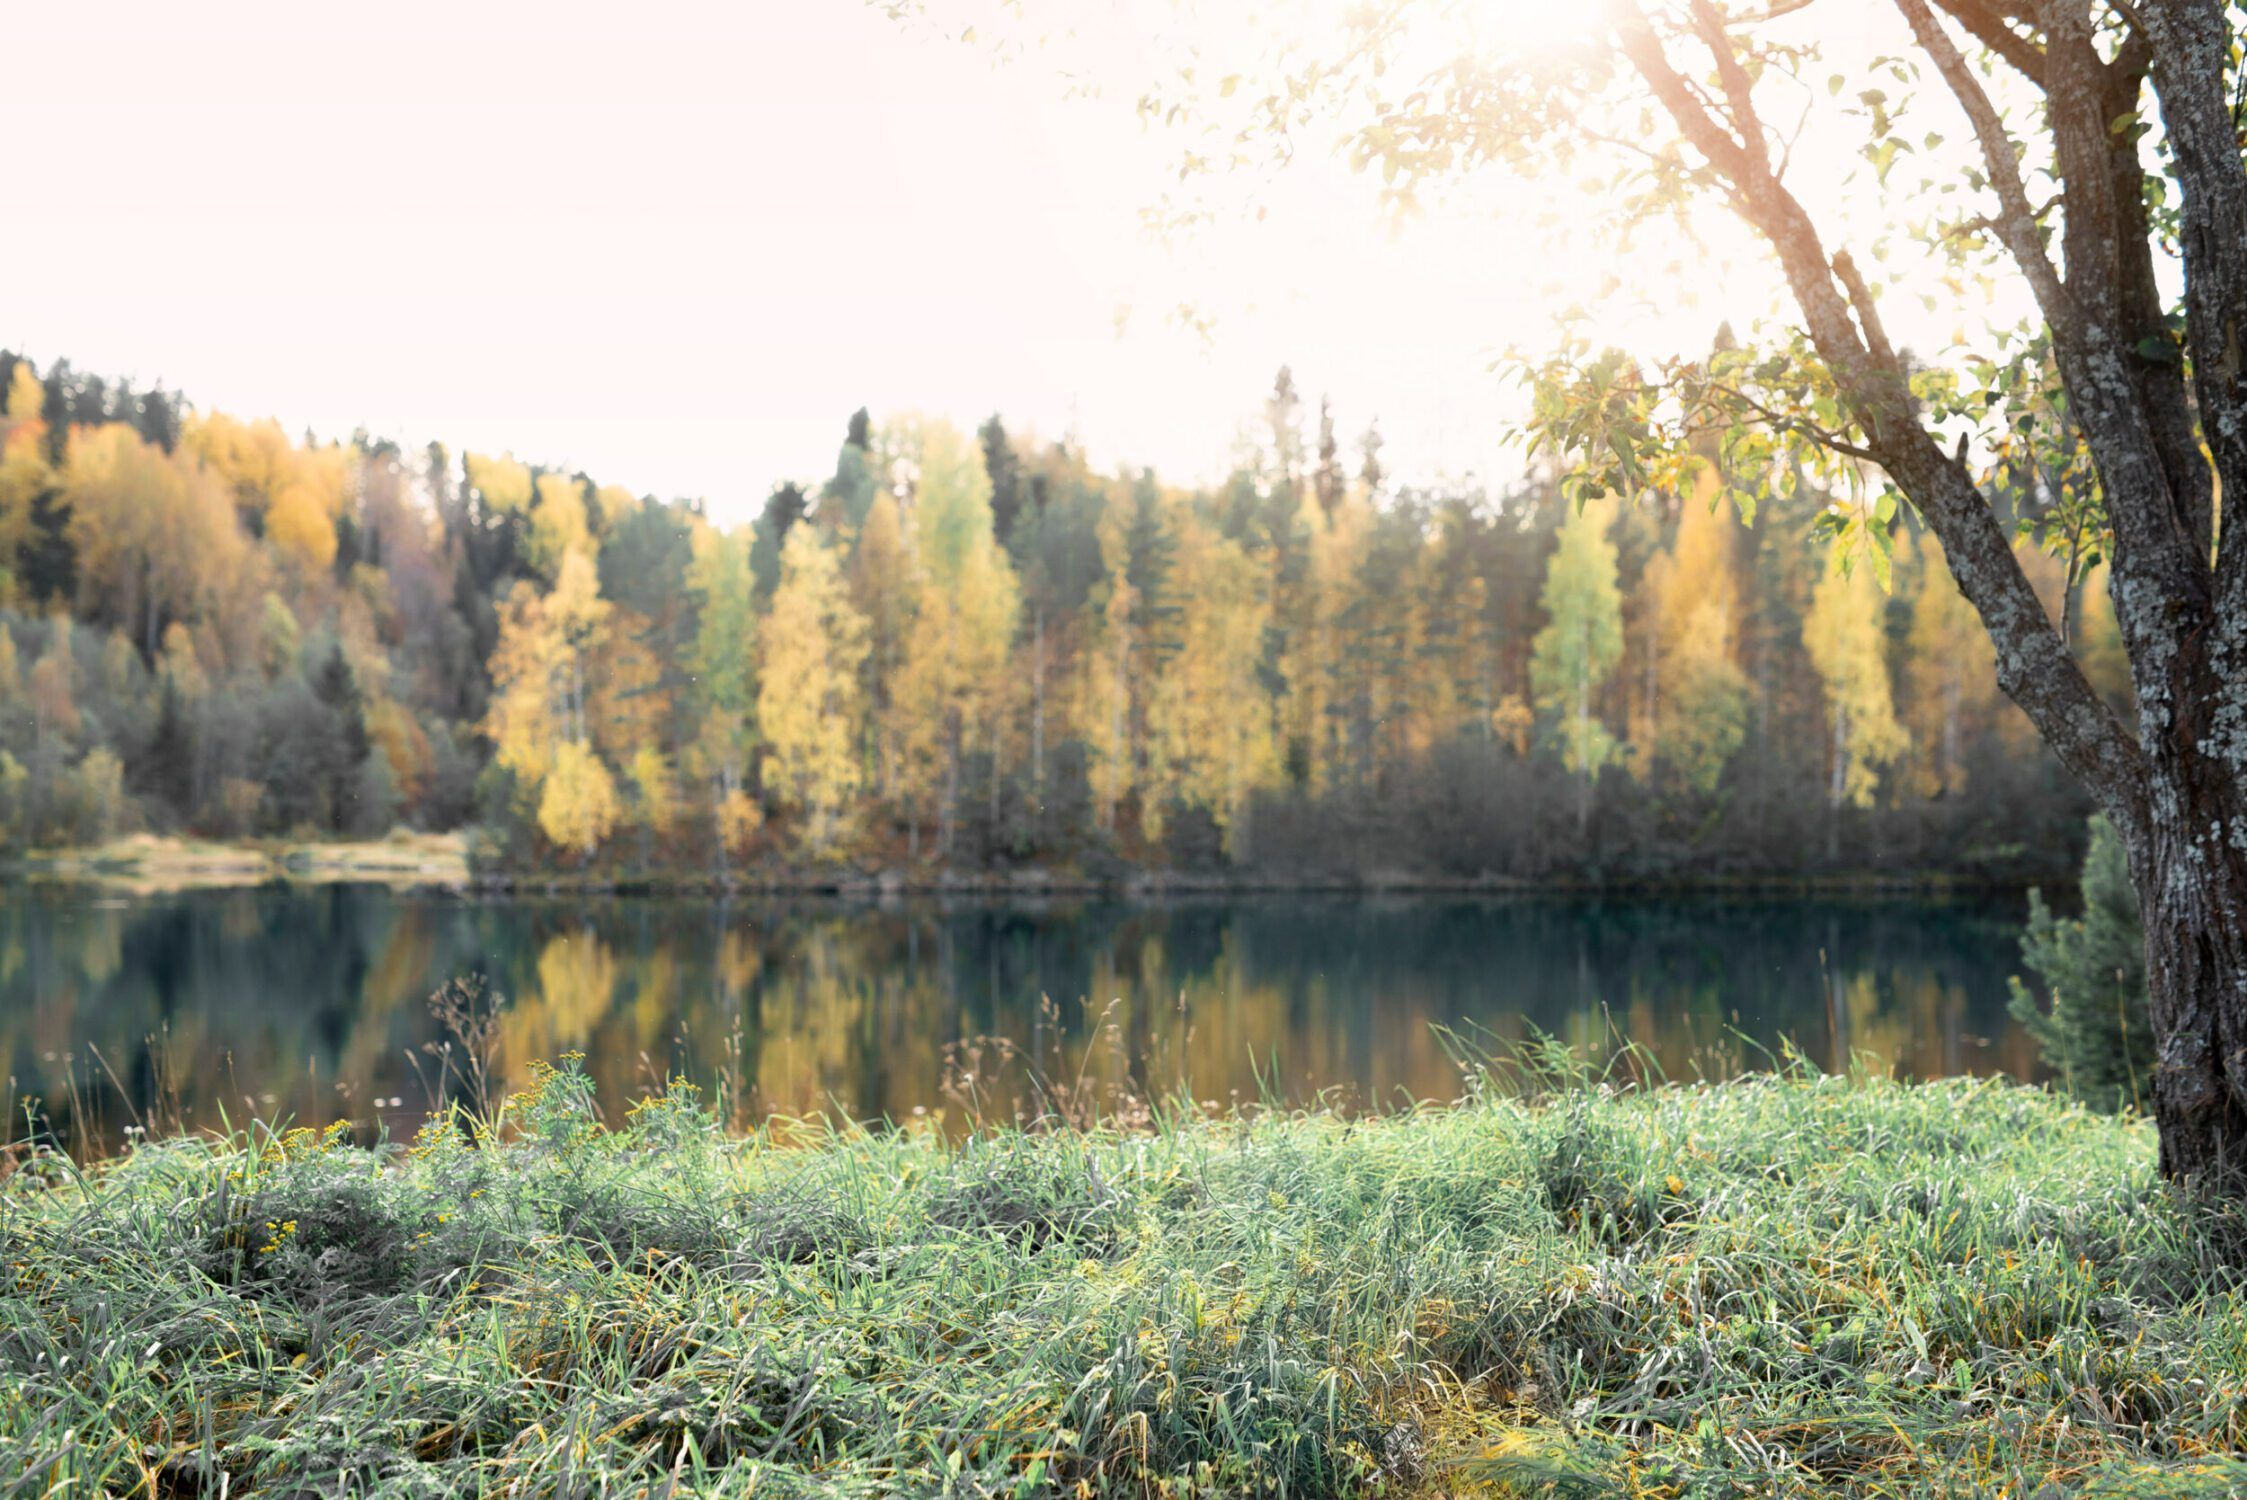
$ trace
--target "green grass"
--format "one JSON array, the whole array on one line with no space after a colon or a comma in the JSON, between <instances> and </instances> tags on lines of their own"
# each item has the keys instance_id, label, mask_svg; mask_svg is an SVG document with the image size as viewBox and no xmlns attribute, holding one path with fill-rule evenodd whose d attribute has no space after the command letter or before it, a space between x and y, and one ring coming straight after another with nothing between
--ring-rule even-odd
<instances>
[{"instance_id":1,"label":"green grass","mask_svg":"<svg viewBox=\"0 0 2247 1500\"><path fill-rule=\"evenodd\" d=\"M2148 1131L2003 1082L1896 1083L1797 1074L1642 1090L1583 1087L1353 1122L1321 1112L1172 1118L1132 1131L867 1132L798 1126L729 1139L682 1089L604 1130L582 1075L566 1067L509 1104L507 1145L480 1147L441 1127L403 1153L299 1134L163 1142L83 1173L49 1157L7 1180L0 1244L0 1495L1289 1494L2225 1494L2246 1487L2247 1308L2215 1249L2238 1242L2157 1182Z\"/></svg>"}]
</instances>

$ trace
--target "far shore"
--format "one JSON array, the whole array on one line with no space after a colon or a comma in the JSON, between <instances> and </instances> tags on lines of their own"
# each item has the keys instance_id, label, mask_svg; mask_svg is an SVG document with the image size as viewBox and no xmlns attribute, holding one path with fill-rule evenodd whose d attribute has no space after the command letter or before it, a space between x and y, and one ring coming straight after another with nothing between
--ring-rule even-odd
<instances>
[{"instance_id":1,"label":"far shore","mask_svg":"<svg viewBox=\"0 0 2247 1500\"><path fill-rule=\"evenodd\" d=\"M87 883L153 894L177 890L254 886L277 882L308 883L360 882L405 885L466 886L472 879L468 837L465 833L425 834L401 830L381 839L324 841L270 840L218 841L140 834L85 848L42 850L0 860L0 876Z\"/></svg>"},{"instance_id":2,"label":"far shore","mask_svg":"<svg viewBox=\"0 0 2247 1500\"><path fill-rule=\"evenodd\" d=\"M1461 876L1413 871L1311 872L1291 876L1264 870L1222 871L1137 867L1113 873L1044 866L996 870L759 864L726 872L598 868L586 870L498 868L476 858L473 831L430 834L400 830L378 839L221 841L141 834L86 848L37 851L0 859L0 878L83 884L139 894L283 884L359 883L451 889L465 894L716 897L721 898L823 895L870 899L940 896L991 899L1103 896L1134 898L1299 893L1348 895L1645 896L1705 895L1941 898L2017 891L2034 882L1972 872L1914 869L1775 874L1712 874L1530 880L1500 875Z\"/></svg>"}]
</instances>

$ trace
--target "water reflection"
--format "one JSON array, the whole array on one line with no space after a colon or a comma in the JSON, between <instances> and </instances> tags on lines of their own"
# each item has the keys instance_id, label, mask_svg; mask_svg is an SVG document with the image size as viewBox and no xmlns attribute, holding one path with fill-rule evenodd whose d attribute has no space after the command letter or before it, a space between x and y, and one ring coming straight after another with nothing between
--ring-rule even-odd
<instances>
[{"instance_id":1,"label":"water reflection","mask_svg":"<svg viewBox=\"0 0 2247 1500\"><path fill-rule=\"evenodd\" d=\"M1334 1092L1347 1103L1451 1096L1459 1077L1434 1028L1475 1026L1515 1039L1534 1027L1587 1046L1619 1032L1681 1076L1787 1038L1826 1066L1861 1052L1917 1075L2031 1069L2032 1056L2003 1013L2019 913L2011 903L1260 897L1136 903L1104 898L1004 904L478 899L360 886L243 889L125 898L65 887L0 888L0 1049L16 1113L35 1094L58 1135L109 1141L138 1115L196 1123L285 1112L304 1122L419 1116L429 1088L412 1063L438 1033L426 996L451 976L480 972L507 1001L497 1021L499 1073L516 1081L529 1060L581 1049L611 1101L639 1093L674 1069L719 1088L743 1117L839 1108L866 1118L945 1108L947 1078L1002 1111L1031 1097L1030 1075L1096 1092L1189 1090L1201 1099Z\"/></svg>"}]
</instances>

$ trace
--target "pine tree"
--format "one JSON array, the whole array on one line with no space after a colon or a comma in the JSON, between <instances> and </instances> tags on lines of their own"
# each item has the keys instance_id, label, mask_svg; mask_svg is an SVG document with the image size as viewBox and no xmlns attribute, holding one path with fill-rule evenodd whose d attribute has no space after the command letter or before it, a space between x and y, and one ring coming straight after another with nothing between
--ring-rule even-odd
<instances>
[{"instance_id":1,"label":"pine tree","mask_svg":"<svg viewBox=\"0 0 2247 1500\"><path fill-rule=\"evenodd\" d=\"M1358 440L1360 458L1359 481L1370 498L1381 494L1386 475L1380 456L1386 443L1375 423L1370 425Z\"/></svg>"},{"instance_id":2,"label":"pine tree","mask_svg":"<svg viewBox=\"0 0 2247 1500\"><path fill-rule=\"evenodd\" d=\"M365 718L365 705L355 672L338 641L330 650L313 682L314 694L332 715L332 738L321 771L329 830L342 833L350 827L360 783L371 749Z\"/></svg>"},{"instance_id":3,"label":"pine tree","mask_svg":"<svg viewBox=\"0 0 2247 1500\"><path fill-rule=\"evenodd\" d=\"M191 811L195 749L187 705L176 683L167 675L160 690L157 719L134 781L136 791L178 817Z\"/></svg>"},{"instance_id":4,"label":"pine tree","mask_svg":"<svg viewBox=\"0 0 2247 1500\"><path fill-rule=\"evenodd\" d=\"M1015 522L1024 504L1026 489L1021 463L999 415L994 413L978 431L985 469L991 484L991 504L994 533L1001 545L1006 546L1011 539Z\"/></svg>"},{"instance_id":5,"label":"pine tree","mask_svg":"<svg viewBox=\"0 0 2247 1500\"><path fill-rule=\"evenodd\" d=\"M1322 511L1331 515L1342 498L1345 486L1340 461L1338 444L1330 401L1323 395L1320 400L1317 435L1317 456L1313 479L1314 494Z\"/></svg>"},{"instance_id":6,"label":"pine tree","mask_svg":"<svg viewBox=\"0 0 2247 1500\"><path fill-rule=\"evenodd\" d=\"M2083 916L2074 920L2055 917L2040 891L2032 891L2030 919L2022 940L2022 957L2051 999L2047 1009L2018 977L2012 980L2011 1014L2036 1042L2047 1066L2058 1072L2069 1090L2102 1110L2148 1105L2155 1057L2147 997L2143 930L2124 845L2105 816L2094 816L2080 882Z\"/></svg>"}]
</instances>

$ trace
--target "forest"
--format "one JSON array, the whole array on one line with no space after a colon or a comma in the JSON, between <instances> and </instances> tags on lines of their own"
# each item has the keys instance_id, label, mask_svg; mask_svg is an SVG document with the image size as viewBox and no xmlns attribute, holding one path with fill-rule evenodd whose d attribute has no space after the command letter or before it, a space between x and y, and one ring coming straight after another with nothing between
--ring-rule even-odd
<instances>
[{"instance_id":1,"label":"forest","mask_svg":"<svg viewBox=\"0 0 2247 1500\"><path fill-rule=\"evenodd\" d=\"M492 872L786 881L893 870L908 879L1045 870L1104 880L1163 870L1270 880L1649 881L1863 874L2051 880L2074 865L2086 804L1997 687L1986 633L1909 516L1895 524L1892 571L1804 544L1822 519L1871 499L1699 465L1654 504L1564 501L1551 463L1509 486L1397 484L1376 428L1355 435L1285 369L1240 422L1234 468L1217 487L1178 487L1145 470L1095 471L1077 444L910 415L847 417L831 476L777 486L753 519L723 526L702 505L503 455L312 438L72 369L0 352L0 851L13 858L143 831L214 839L372 837L391 829L474 830L478 862ZM2122 705L2129 682L2100 565L2032 544L2060 512L2035 485L1999 499L2023 564L2097 689Z\"/></svg>"}]
</instances>

